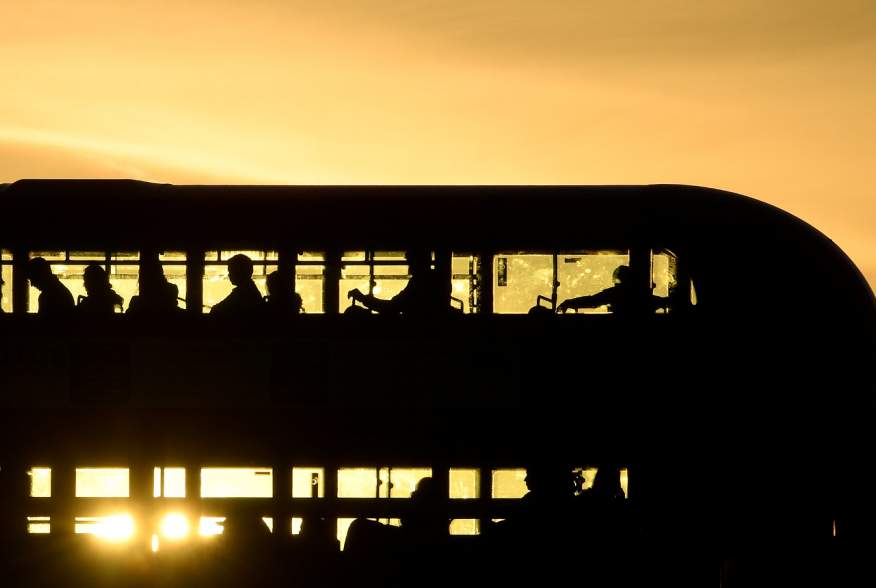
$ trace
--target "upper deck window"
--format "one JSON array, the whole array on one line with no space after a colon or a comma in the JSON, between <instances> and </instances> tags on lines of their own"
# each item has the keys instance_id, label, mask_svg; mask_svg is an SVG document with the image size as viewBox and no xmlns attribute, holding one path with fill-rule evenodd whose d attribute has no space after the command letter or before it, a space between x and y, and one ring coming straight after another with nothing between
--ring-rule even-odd
<instances>
[{"instance_id":1,"label":"upper deck window","mask_svg":"<svg viewBox=\"0 0 876 588\"><path fill-rule=\"evenodd\" d=\"M12 253L5 249L0 251L0 277L3 283L0 286L0 308L4 312L12 312L12 298L11 294L12 284Z\"/></svg>"},{"instance_id":2,"label":"upper deck window","mask_svg":"<svg viewBox=\"0 0 876 588\"><path fill-rule=\"evenodd\" d=\"M227 297L235 286L228 280L228 260L235 255L246 255L253 263L253 270L252 279L263 296L267 295L266 282L267 275L277 270L279 262L279 254L275 251L241 250L236 251L224 250L220 251L210 251L205 254L205 262L203 283L204 309L209 309Z\"/></svg>"},{"instance_id":3,"label":"upper deck window","mask_svg":"<svg viewBox=\"0 0 876 588\"><path fill-rule=\"evenodd\" d=\"M339 293L339 308L341 313L354 304L348 296L348 292L354 289L381 299L391 299L404 289L410 278L404 252L398 251L383 251L362 250L344 252L342 257L341 278Z\"/></svg>"},{"instance_id":4,"label":"upper deck window","mask_svg":"<svg viewBox=\"0 0 876 588\"><path fill-rule=\"evenodd\" d=\"M295 291L301 296L303 312L310 314L323 313L323 297L325 278L325 257L323 253L319 252L306 251L298 253L295 268Z\"/></svg>"},{"instance_id":5,"label":"upper deck window","mask_svg":"<svg viewBox=\"0 0 876 588\"><path fill-rule=\"evenodd\" d=\"M455 308L459 308L466 314L477 312L480 307L478 274L480 270L480 257L472 254L453 252L451 263L451 278L452 282L451 293L451 305Z\"/></svg>"},{"instance_id":6,"label":"upper deck window","mask_svg":"<svg viewBox=\"0 0 876 588\"><path fill-rule=\"evenodd\" d=\"M552 253L518 252L499 253L494 258L493 270L494 312L498 314L526 314L537 305L552 311L560 301L595 294L614 286L614 271L630 263L629 250L600 250L596 251L573 251ZM582 312L605 314L610 311L605 304L586 309Z\"/></svg>"}]
</instances>

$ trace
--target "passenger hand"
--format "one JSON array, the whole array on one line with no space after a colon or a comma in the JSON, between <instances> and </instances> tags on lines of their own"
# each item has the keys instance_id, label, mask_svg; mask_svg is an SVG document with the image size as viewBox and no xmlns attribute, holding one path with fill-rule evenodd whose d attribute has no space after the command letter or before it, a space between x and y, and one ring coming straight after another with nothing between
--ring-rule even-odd
<instances>
[{"instance_id":1,"label":"passenger hand","mask_svg":"<svg viewBox=\"0 0 876 588\"><path fill-rule=\"evenodd\" d=\"M362 295L361 291L357 288L350 290L347 295L348 299L352 299L355 301L361 301L362 297Z\"/></svg>"}]
</instances>

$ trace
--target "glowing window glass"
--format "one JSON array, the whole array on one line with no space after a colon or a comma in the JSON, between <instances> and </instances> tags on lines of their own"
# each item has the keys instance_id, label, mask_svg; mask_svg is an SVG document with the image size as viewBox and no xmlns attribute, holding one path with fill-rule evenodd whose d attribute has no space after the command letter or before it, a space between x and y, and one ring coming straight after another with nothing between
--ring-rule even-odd
<instances>
[{"instance_id":1,"label":"glowing window glass","mask_svg":"<svg viewBox=\"0 0 876 588\"><path fill-rule=\"evenodd\" d=\"M522 468L515 469L498 469L492 471L492 498L520 498L525 495L528 491L525 481L526 475L526 470Z\"/></svg>"},{"instance_id":2,"label":"glowing window glass","mask_svg":"<svg viewBox=\"0 0 876 588\"><path fill-rule=\"evenodd\" d=\"M406 287L409 277L404 252L367 251L345 252L342 260L341 279L339 287L339 308L341 312L353 304L347 293L356 288L365 294L371 294L382 299L391 299Z\"/></svg>"},{"instance_id":3,"label":"glowing window glass","mask_svg":"<svg viewBox=\"0 0 876 588\"><path fill-rule=\"evenodd\" d=\"M378 480L376 468L342 468L338 470L337 486L338 498L376 498L378 494Z\"/></svg>"},{"instance_id":4,"label":"glowing window glass","mask_svg":"<svg viewBox=\"0 0 876 588\"><path fill-rule=\"evenodd\" d=\"M49 534L51 531L50 517L38 516L27 516L28 526L28 533L33 534Z\"/></svg>"},{"instance_id":5,"label":"glowing window glass","mask_svg":"<svg viewBox=\"0 0 876 588\"><path fill-rule=\"evenodd\" d=\"M12 302L12 284L13 280L12 275L13 271L12 260L12 256L10 252L6 250L0 250L0 275L4 284L0 285L0 307L4 312L9 313L13 311Z\"/></svg>"},{"instance_id":6,"label":"glowing window glass","mask_svg":"<svg viewBox=\"0 0 876 588\"><path fill-rule=\"evenodd\" d=\"M175 467L165 467L167 468L156 467L154 470L154 478L153 497L184 498L186 494L185 482L186 480L186 472L185 468Z\"/></svg>"},{"instance_id":7,"label":"glowing window glass","mask_svg":"<svg viewBox=\"0 0 876 588\"><path fill-rule=\"evenodd\" d=\"M525 314L533 307L539 304L538 297L543 296L550 299L552 294L553 272L553 259L551 255L518 253L507 253L494 256L493 274L494 312L500 314Z\"/></svg>"},{"instance_id":8,"label":"glowing window glass","mask_svg":"<svg viewBox=\"0 0 876 588\"><path fill-rule=\"evenodd\" d=\"M268 274L278 269L278 253L274 251L214 251L207 254L205 263L203 283L204 306L212 307L230 294L234 287L229 280L227 262L233 256L239 254L245 255L253 261L253 274L252 279L263 296L267 294L265 281ZM211 259L218 259L218 261L208 261Z\"/></svg>"},{"instance_id":9,"label":"glowing window glass","mask_svg":"<svg viewBox=\"0 0 876 588\"><path fill-rule=\"evenodd\" d=\"M78 468L76 472L76 479L75 484L77 497L129 497L129 470L125 468Z\"/></svg>"},{"instance_id":10,"label":"glowing window glass","mask_svg":"<svg viewBox=\"0 0 876 588\"><path fill-rule=\"evenodd\" d=\"M321 253L306 252L298 255L296 270L295 289L302 299L303 311L308 314L323 313L323 295L325 267L323 263L324 257Z\"/></svg>"},{"instance_id":11,"label":"glowing window glass","mask_svg":"<svg viewBox=\"0 0 876 588\"><path fill-rule=\"evenodd\" d=\"M452 468L449 472L449 497L452 499L470 499L479 498L479 487L480 477L478 469L470 469Z\"/></svg>"},{"instance_id":12,"label":"glowing window glass","mask_svg":"<svg viewBox=\"0 0 876 588\"><path fill-rule=\"evenodd\" d=\"M272 470L268 468L201 468L201 496L213 498L261 497L271 497L273 492Z\"/></svg>"},{"instance_id":13,"label":"glowing window glass","mask_svg":"<svg viewBox=\"0 0 876 588\"><path fill-rule=\"evenodd\" d=\"M557 259L557 268L558 280L557 299L558 303L568 299L596 294L615 285L613 275L616 269L622 265L629 265L629 255L627 251L607 251L596 251L560 253ZM609 312L607 305L593 308L582 308L576 311L580 313L600 314Z\"/></svg>"},{"instance_id":14,"label":"glowing window glass","mask_svg":"<svg viewBox=\"0 0 876 588\"><path fill-rule=\"evenodd\" d=\"M454 308L461 308L465 314L476 312L478 307L477 273L479 269L479 260L478 256L457 253L453 253L451 263L452 280L451 303Z\"/></svg>"},{"instance_id":15,"label":"glowing window glass","mask_svg":"<svg viewBox=\"0 0 876 588\"><path fill-rule=\"evenodd\" d=\"M449 529L450 535L479 535L479 519L453 519L450 524Z\"/></svg>"},{"instance_id":16,"label":"glowing window glass","mask_svg":"<svg viewBox=\"0 0 876 588\"><path fill-rule=\"evenodd\" d=\"M51 468L46 468L34 467L29 471L30 481L30 496L37 498L46 498L51 497Z\"/></svg>"},{"instance_id":17,"label":"glowing window glass","mask_svg":"<svg viewBox=\"0 0 876 588\"><path fill-rule=\"evenodd\" d=\"M294 467L292 471L292 496L295 498L309 498L313 497L320 498L324 497L324 469L312 467Z\"/></svg>"}]
</instances>

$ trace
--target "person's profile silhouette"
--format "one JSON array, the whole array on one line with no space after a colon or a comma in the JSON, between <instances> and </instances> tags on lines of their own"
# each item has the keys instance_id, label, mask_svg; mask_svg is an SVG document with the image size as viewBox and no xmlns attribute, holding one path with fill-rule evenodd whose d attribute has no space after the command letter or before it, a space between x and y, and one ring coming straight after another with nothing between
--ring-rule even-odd
<instances>
[{"instance_id":1,"label":"person's profile silhouette","mask_svg":"<svg viewBox=\"0 0 876 588\"><path fill-rule=\"evenodd\" d=\"M74 301L71 293L63 284L58 277L53 274L49 263L43 257L35 257L27 262L27 275L32 286L40 291L38 302L38 314L45 315L65 315L71 313L74 308Z\"/></svg>"},{"instance_id":2,"label":"person's profile silhouette","mask_svg":"<svg viewBox=\"0 0 876 588\"><path fill-rule=\"evenodd\" d=\"M123 305L123 298L113 290L106 272L100 265L92 264L85 268L83 275L84 287L88 295L80 298L77 305L77 311L82 313L102 315L113 314L117 306L120 310Z\"/></svg>"},{"instance_id":3,"label":"person's profile silhouette","mask_svg":"<svg viewBox=\"0 0 876 588\"><path fill-rule=\"evenodd\" d=\"M130 299L127 314L157 314L170 313L180 311L177 304L178 290L177 286L166 279L160 262L157 255L144 254L141 260L139 276L139 293Z\"/></svg>"},{"instance_id":4,"label":"person's profile silhouette","mask_svg":"<svg viewBox=\"0 0 876 588\"><path fill-rule=\"evenodd\" d=\"M263 303L262 296L260 292L252 279L253 269L252 260L244 254L237 254L228 259L228 277L234 288L224 299L212 307L211 314L227 316L246 314L259 309Z\"/></svg>"},{"instance_id":5,"label":"person's profile silhouette","mask_svg":"<svg viewBox=\"0 0 876 588\"><path fill-rule=\"evenodd\" d=\"M291 316L299 314L302 310L302 300L300 295L294 290L294 281L292 273L288 271L277 270L267 275L266 282L267 294L264 299L265 303L265 310L270 314L274 316Z\"/></svg>"},{"instance_id":6,"label":"person's profile silhouette","mask_svg":"<svg viewBox=\"0 0 876 588\"><path fill-rule=\"evenodd\" d=\"M362 293L358 288L348 292L347 297L367 308L380 314L395 315L401 314L412 316L432 316L450 313L450 301L449 282L445 284L438 272L431 267L432 263L430 252L421 250L412 250L405 254L411 278L405 288L391 299L381 299L369 294Z\"/></svg>"}]
</instances>

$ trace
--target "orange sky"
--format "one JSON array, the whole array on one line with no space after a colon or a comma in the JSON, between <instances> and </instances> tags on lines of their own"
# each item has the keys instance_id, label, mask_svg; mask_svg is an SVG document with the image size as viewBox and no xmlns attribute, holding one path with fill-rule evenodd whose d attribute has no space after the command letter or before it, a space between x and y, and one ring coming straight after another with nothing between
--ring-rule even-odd
<instances>
[{"instance_id":1,"label":"orange sky","mask_svg":"<svg viewBox=\"0 0 876 588\"><path fill-rule=\"evenodd\" d=\"M874 0L637 0L628 2L487 0L330 0L303 2L292 0L194 0L184 3L167 0L0 0L0 80L0 182L27 177L128 177L178 183L536 183L589 184L686 183L725 188L769 201L805 219L835 240L876 285L876 199L871 181L876 164L876 8Z\"/></svg>"}]
</instances>

